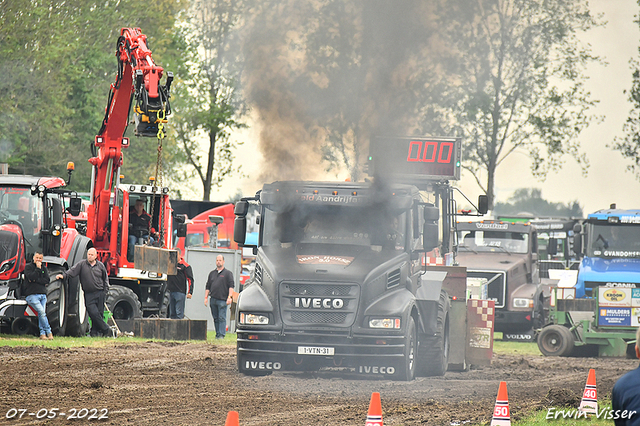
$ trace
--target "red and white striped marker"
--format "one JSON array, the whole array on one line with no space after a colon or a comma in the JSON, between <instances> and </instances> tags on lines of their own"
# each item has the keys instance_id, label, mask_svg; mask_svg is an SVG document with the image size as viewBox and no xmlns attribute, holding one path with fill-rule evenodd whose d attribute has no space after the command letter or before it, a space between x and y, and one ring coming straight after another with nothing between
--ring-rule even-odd
<instances>
[{"instance_id":1,"label":"red and white striped marker","mask_svg":"<svg viewBox=\"0 0 640 426\"><path fill-rule=\"evenodd\" d=\"M597 414L597 406L598 408L597 398L596 377L594 369L590 369L588 375L588 376L583 395L579 408L579 412L589 414Z\"/></svg>"},{"instance_id":2,"label":"red and white striped marker","mask_svg":"<svg viewBox=\"0 0 640 426\"><path fill-rule=\"evenodd\" d=\"M510 412L508 399L507 386L506 382L500 381L499 388L492 419L490 426L511 426L510 417Z\"/></svg>"},{"instance_id":3,"label":"red and white striped marker","mask_svg":"<svg viewBox=\"0 0 640 426\"><path fill-rule=\"evenodd\" d=\"M381 405L380 393L374 392L371 397L370 404L366 421L365 426L383 426L382 414Z\"/></svg>"}]
</instances>

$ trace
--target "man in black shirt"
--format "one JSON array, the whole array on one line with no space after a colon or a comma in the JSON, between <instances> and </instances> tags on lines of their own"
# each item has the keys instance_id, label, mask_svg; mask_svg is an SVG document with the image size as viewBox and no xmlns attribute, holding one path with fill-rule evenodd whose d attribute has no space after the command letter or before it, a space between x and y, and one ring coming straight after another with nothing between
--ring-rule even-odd
<instances>
[{"instance_id":1,"label":"man in black shirt","mask_svg":"<svg viewBox=\"0 0 640 426\"><path fill-rule=\"evenodd\" d=\"M137 243L141 244L145 239L149 238L150 234L151 217L144 209L144 199L137 199L134 208L130 209L129 218L128 260L133 262L134 252L134 247ZM152 238L150 242L154 242Z\"/></svg>"},{"instance_id":2,"label":"man in black shirt","mask_svg":"<svg viewBox=\"0 0 640 426\"><path fill-rule=\"evenodd\" d=\"M184 317L185 298L191 299L193 291L193 275L192 268L185 261L179 248L177 249L179 257L179 261L177 265L177 275L169 275L167 281L167 288L170 293L169 310L169 317L172 319L183 319Z\"/></svg>"},{"instance_id":3,"label":"man in black shirt","mask_svg":"<svg viewBox=\"0 0 640 426\"><path fill-rule=\"evenodd\" d=\"M87 250L87 258L79 262L67 271L56 276L57 279L80 276L80 280L84 294L86 307L92 323L90 334L92 337L111 336L111 328L104 322L104 306L107 293L109 289L108 273L103 263L97 259L97 251L94 247Z\"/></svg>"},{"instance_id":4,"label":"man in black shirt","mask_svg":"<svg viewBox=\"0 0 640 426\"><path fill-rule=\"evenodd\" d=\"M47 301L46 292L46 287L50 282L48 270L43 264L43 254L37 251L33 257L33 262L26 265L24 274L25 276L25 285L24 292L27 303L38 313L38 319L40 335L40 339L45 340L53 340L53 335L46 314L46 305Z\"/></svg>"},{"instance_id":5,"label":"man in black shirt","mask_svg":"<svg viewBox=\"0 0 640 426\"><path fill-rule=\"evenodd\" d=\"M232 272L224 268L224 256L218 255L216 259L216 269L210 272L206 284L204 305L206 306L211 295L211 310L214 321L216 333L216 339L224 339L226 332L226 322L227 306L231 305L234 285L234 281Z\"/></svg>"}]
</instances>

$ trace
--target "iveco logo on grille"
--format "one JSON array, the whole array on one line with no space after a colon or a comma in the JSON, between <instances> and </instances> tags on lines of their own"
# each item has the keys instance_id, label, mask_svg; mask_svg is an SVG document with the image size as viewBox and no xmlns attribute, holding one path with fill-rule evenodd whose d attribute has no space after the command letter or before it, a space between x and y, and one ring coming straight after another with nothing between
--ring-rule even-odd
<instances>
[{"instance_id":1,"label":"iveco logo on grille","mask_svg":"<svg viewBox=\"0 0 640 426\"><path fill-rule=\"evenodd\" d=\"M297 308L305 308L328 309L340 309L344 307L344 300L337 298L307 298L296 297L294 300L294 306Z\"/></svg>"}]
</instances>

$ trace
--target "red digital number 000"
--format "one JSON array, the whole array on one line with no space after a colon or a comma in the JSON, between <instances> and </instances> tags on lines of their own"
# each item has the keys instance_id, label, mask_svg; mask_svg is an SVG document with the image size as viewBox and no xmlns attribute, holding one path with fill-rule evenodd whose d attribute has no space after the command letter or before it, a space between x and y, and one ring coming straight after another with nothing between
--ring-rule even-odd
<instances>
[{"instance_id":1,"label":"red digital number 000","mask_svg":"<svg viewBox=\"0 0 640 426\"><path fill-rule=\"evenodd\" d=\"M411 141L409 145L407 160L407 162L419 162L434 163L433 162L450 164L453 151L453 142L421 141Z\"/></svg>"}]
</instances>

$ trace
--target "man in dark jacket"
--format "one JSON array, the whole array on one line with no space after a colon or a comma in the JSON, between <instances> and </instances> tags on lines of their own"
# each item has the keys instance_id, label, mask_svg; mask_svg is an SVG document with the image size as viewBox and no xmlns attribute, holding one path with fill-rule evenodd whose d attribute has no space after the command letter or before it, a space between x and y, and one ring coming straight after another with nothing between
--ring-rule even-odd
<instances>
[{"instance_id":1,"label":"man in dark jacket","mask_svg":"<svg viewBox=\"0 0 640 426\"><path fill-rule=\"evenodd\" d=\"M232 300L234 284L234 280L232 272L224 268L224 256L218 255L216 259L216 269L209 273L206 285L204 304L206 307L211 295L211 303L210 307L214 321L216 333L216 339L224 339L226 332L226 322L227 306L231 304Z\"/></svg>"},{"instance_id":2,"label":"man in dark jacket","mask_svg":"<svg viewBox=\"0 0 640 426\"><path fill-rule=\"evenodd\" d=\"M172 319L184 319L184 310L186 298L191 299L193 291L193 275L192 268L185 261L180 249L177 249L179 257L179 261L177 265L177 275L169 275L167 279L167 288L170 293L169 310L169 317Z\"/></svg>"},{"instance_id":3,"label":"man in dark jacket","mask_svg":"<svg viewBox=\"0 0 640 426\"><path fill-rule=\"evenodd\" d=\"M144 210L144 199L137 199L134 206L130 211L129 216L128 258L128 260L133 261L135 243L141 244L146 239L150 237L151 216ZM154 242L152 238L150 242Z\"/></svg>"},{"instance_id":4,"label":"man in dark jacket","mask_svg":"<svg viewBox=\"0 0 640 426\"><path fill-rule=\"evenodd\" d=\"M614 386L611 394L612 408L614 411L614 422L616 426L640 426L640 367L627 373L618 379ZM636 336L636 342L635 349L636 357L640 359L640 328L637 329Z\"/></svg>"},{"instance_id":5,"label":"man in dark jacket","mask_svg":"<svg viewBox=\"0 0 640 426\"><path fill-rule=\"evenodd\" d=\"M97 259L97 252L95 248L90 248L87 252L87 258L79 262L67 271L62 274L57 274L57 279L80 277L85 299L85 303L92 325L90 334L92 337L111 336L111 328L104 322L104 306L106 297L109 287L108 274L106 268L102 262Z\"/></svg>"},{"instance_id":6,"label":"man in dark jacket","mask_svg":"<svg viewBox=\"0 0 640 426\"><path fill-rule=\"evenodd\" d=\"M26 265L24 274L25 276L25 285L24 292L27 303L38 313L38 319L40 335L40 339L45 340L53 340L53 335L46 314L46 305L47 301L46 292L46 287L50 282L48 270L43 264L43 254L37 251L33 257L33 262Z\"/></svg>"}]
</instances>

